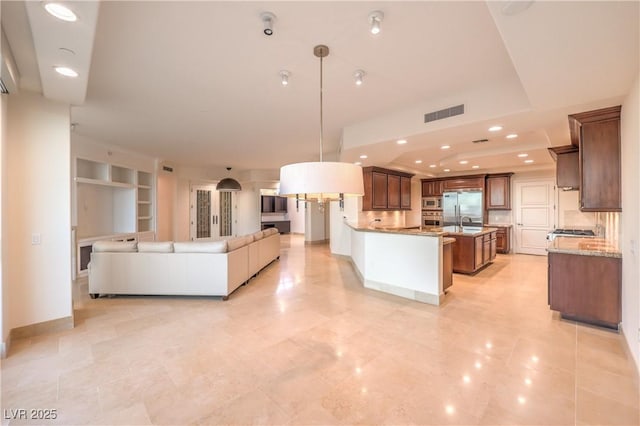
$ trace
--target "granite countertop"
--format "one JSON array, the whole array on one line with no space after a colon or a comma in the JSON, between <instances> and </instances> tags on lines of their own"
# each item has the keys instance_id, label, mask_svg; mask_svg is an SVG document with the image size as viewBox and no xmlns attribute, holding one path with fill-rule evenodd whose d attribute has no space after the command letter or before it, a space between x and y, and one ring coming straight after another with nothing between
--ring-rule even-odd
<instances>
[{"instance_id":1,"label":"granite countertop","mask_svg":"<svg viewBox=\"0 0 640 426\"><path fill-rule=\"evenodd\" d=\"M597 256L621 258L622 254L620 248L615 242L601 238L583 237L557 237L548 245L547 252L556 253L572 254L590 256Z\"/></svg>"},{"instance_id":2,"label":"granite countertop","mask_svg":"<svg viewBox=\"0 0 640 426\"><path fill-rule=\"evenodd\" d=\"M441 230L446 233L447 236L478 236L497 231L497 228L493 227L485 227L487 226L479 227L471 227L449 226L435 228L431 228L435 230Z\"/></svg>"},{"instance_id":3,"label":"granite countertop","mask_svg":"<svg viewBox=\"0 0 640 426\"><path fill-rule=\"evenodd\" d=\"M488 227L505 228L510 228L514 225L510 224L486 224L483 226Z\"/></svg>"},{"instance_id":4,"label":"granite countertop","mask_svg":"<svg viewBox=\"0 0 640 426\"><path fill-rule=\"evenodd\" d=\"M437 237L445 234L447 232L441 231L442 228L424 227L417 226L413 227L388 226L380 225L374 226L375 224L371 225L367 225L345 222L345 224L355 230L359 231L368 232L387 233L408 235L431 236Z\"/></svg>"}]
</instances>

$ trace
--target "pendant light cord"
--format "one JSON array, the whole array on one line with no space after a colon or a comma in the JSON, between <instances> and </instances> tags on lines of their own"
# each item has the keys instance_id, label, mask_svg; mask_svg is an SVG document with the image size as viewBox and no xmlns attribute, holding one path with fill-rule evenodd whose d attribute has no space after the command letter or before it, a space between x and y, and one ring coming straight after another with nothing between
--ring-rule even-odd
<instances>
[{"instance_id":1,"label":"pendant light cord","mask_svg":"<svg viewBox=\"0 0 640 426\"><path fill-rule=\"evenodd\" d=\"M323 160L323 58L321 55L320 60L320 162L324 161Z\"/></svg>"}]
</instances>

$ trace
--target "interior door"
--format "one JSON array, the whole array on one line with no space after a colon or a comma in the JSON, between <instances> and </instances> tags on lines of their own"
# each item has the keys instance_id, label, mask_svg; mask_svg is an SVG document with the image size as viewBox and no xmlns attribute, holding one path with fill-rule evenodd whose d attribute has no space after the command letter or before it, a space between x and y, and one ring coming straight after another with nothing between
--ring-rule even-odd
<instances>
[{"instance_id":1,"label":"interior door","mask_svg":"<svg viewBox=\"0 0 640 426\"><path fill-rule=\"evenodd\" d=\"M218 192L215 189L215 185L192 185L190 192L190 239L193 241L214 239L220 236L220 222Z\"/></svg>"},{"instance_id":2,"label":"interior door","mask_svg":"<svg viewBox=\"0 0 640 426\"><path fill-rule=\"evenodd\" d=\"M516 215L514 252L518 253L538 255L546 255L547 242L546 235L554 228L555 185L552 179L546 180L515 182L515 211Z\"/></svg>"}]
</instances>

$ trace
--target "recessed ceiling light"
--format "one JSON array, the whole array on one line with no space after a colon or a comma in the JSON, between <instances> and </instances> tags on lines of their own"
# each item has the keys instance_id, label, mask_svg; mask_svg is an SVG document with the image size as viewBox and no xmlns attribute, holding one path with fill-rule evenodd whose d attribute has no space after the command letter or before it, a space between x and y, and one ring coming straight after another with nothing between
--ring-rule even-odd
<instances>
[{"instance_id":1,"label":"recessed ceiling light","mask_svg":"<svg viewBox=\"0 0 640 426\"><path fill-rule=\"evenodd\" d=\"M502 130L502 126L493 126L488 129L488 130L492 132L494 132Z\"/></svg>"},{"instance_id":2,"label":"recessed ceiling light","mask_svg":"<svg viewBox=\"0 0 640 426\"><path fill-rule=\"evenodd\" d=\"M521 158L529 157L528 156L528 154L526 153L523 153L516 155Z\"/></svg>"},{"instance_id":3,"label":"recessed ceiling light","mask_svg":"<svg viewBox=\"0 0 640 426\"><path fill-rule=\"evenodd\" d=\"M417 164L421 164L422 162L422 160L416 160L415 163Z\"/></svg>"},{"instance_id":4,"label":"recessed ceiling light","mask_svg":"<svg viewBox=\"0 0 640 426\"><path fill-rule=\"evenodd\" d=\"M434 168L437 166L434 164L429 165L430 168Z\"/></svg>"},{"instance_id":5,"label":"recessed ceiling light","mask_svg":"<svg viewBox=\"0 0 640 426\"><path fill-rule=\"evenodd\" d=\"M462 160L458 162L460 163L458 164L464 164L462 165L467 164L468 164L468 161L466 160Z\"/></svg>"},{"instance_id":6,"label":"recessed ceiling light","mask_svg":"<svg viewBox=\"0 0 640 426\"><path fill-rule=\"evenodd\" d=\"M45 3L44 7L48 13L57 18L69 22L74 22L77 20L77 16L72 10L65 6L61 4L57 3Z\"/></svg>"},{"instance_id":7,"label":"recessed ceiling light","mask_svg":"<svg viewBox=\"0 0 640 426\"><path fill-rule=\"evenodd\" d=\"M478 165L474 165L473 164L472 169L477 169L480 167Z\"/></svg>"},{"instance_id":8,"label":"recessed ceiling light","mask_svg":"<svg viewBox=\"0 0 640 426\"><path fill-rule=\"evenodd\" d=\"M526 160L523 162L529 164L534 162L534 160L530 159Z\"/></svg>"},{"instance_id":9,"label":"recessed ceiling light","mask_svg":"<svg viewBox=\"0 0 640 426\"><path fill-rule=\"evenodd\" d=\"M384 17L384 15L382 11L377 10L372 12L371 12L368 17L370 25L370 32L375 35L380 33L380 24Z\"/></svg>"},{"instance_id":10,"label":"recessed ceiling light","mask_svg":"<svg viewBox=\"0 0 640 426\"><path fill-rule=\"evenodd\" d=\"M362 70L356 70L354 73L355 84L358 86L359 86L363 84L363 77L365 76L365 72Z\"/></svg>"},{"instance_id":11,"label":"recessed ceiling light","mask_svg":"<svg viewBox=\"0 0 640 426\"><path fill-rule=\"evenodd\" d=\"M363 163L359 161L358 161L353 164L357 165L361 165Z\"/></svg>"},{"instance_id":12,"label":"recessed ceiling light","mask_svg":"<svg viewBox=\"0 0 640 426\"><path fill-rule=\"evenodd\" d=\"M395 142L399 145L402 145L407 143L407 140L403 139L400 139Z\"/></svg>"},{"instance_id":13,"label":"recessed ceiling light","mask_svg":"<svg viewBox=\"0 0 640 426\"><path fill-rule=\"evenodd\" d=\"M58 66L54 67L55 71L64 76L69 77L77 77L78 73L74 70L68 67L61 66Z\"/></svg>"},{"instance_id":14,"label":"recessed ceiling light","mask_svg":"<svg viewBox=\"0 0 640 426\"><path fill-rule=\"evenodd\" d=\"M446 168L448 169L444 169L444 172L450 172L450 169Z\"/></svg>"},{"instance_id":15,"label":"recessed ceiling light","mask_svg":"<svg viewBox=\"0 0 640 426\"><path fill-rule=\"evenodd\" d=\"M508 139L513 139L518 137L518 135L514 133L510 134L509 134L505 137Z\"/></svg>"},{"instance_id":16,"label":"recessed ceiling light","mask_svg":"<svg viewBox=\"0 0 640 426\"><path fill-rule=\"evenodd\" d=\"M366 159L369 157L366 155L360 155L359 159L360 158L362 159Z\"/></svg>"},{"instance_id":17,"label":"recessed ceiling light","mask_svg":"<svg viewBox=\"0 0 640 426\"><path fill-rule=\"evenodd\" d=\"M281 83L283 86L287 86L289 82L289 78L291 74L289 71L285 70L281 70L279 74L281 78Z\"/></svg>"},{"instance_id":18,"label":"recessed ceiling light","mask_svg":"<svg viewBox=\"0 0 640 426\"><path fill-rule=\"evenodd\" d=\"M442 148L440 149L445 150L450 148L450 145L444 145L440 147Z\"/></svg>"}]
</instances>

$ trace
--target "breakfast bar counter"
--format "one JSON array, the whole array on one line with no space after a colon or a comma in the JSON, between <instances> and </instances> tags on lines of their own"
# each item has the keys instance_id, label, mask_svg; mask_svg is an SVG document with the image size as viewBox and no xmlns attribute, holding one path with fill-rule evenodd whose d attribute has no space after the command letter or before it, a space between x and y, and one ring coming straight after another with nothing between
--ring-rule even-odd
<instances>
[{"instance_id":1,"label":"breakfast bar counter","mask_svg":"<svg viewBox=\"0 0 640 426\"><path fill-rule=\"evenodd\" d=\"M448 262L444 262L443 246L453 243L453 239L445 237L446 232L438 229L415 227L375 227L344 222L350 231L350 256L356 271L365 287L422 302L437 305L443 301L445 288L450 285L450 280L444 268Z\"/></svg>"}]
</instances>

